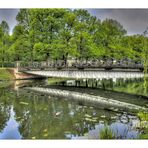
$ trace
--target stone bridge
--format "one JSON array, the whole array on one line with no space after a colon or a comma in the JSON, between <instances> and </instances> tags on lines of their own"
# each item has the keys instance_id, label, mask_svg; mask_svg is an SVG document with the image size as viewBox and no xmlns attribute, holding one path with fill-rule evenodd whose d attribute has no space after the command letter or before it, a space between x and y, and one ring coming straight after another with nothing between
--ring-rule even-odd
<instances>
[{"instance_id":1,"label":"stone bridge","mask_svg":"<svg viewBox=\"0 0 148 148\"><path fill-rule=\"evenodd\" d=\"M122 78L140 78L144 77L144 74L142 72L134 71L135 72L131 71L104 71L96 70L98 71L90 70L85 71L83 70L27 70L25 71L24 72L24 73L31 74L39 76L48 77L55 77L70 78L74 78L78 79L79 77L79 79L83 78L90 79L106 79L115 78L113 79Z\"/></svg>"},{"instance_id":2,"label":"stone bridge","mask_svg":"<svg viewBox=\"0 0 148 148\"><path fill-rule=\"evenodd\" d=\"M85 62L80 63L80 61L76 63L72 62L67 63L69 64L64 64L64 62L63 61L59 61L55 63L51 62L36 62L30 63L32 62L24 63L17 63L17 68L19 72L22 72L27 74L31 74L39 76L48 77L55 77L74 78L84 78L91 79L116 78L140 78L144 76L143 72L141 71L143 68L142 64L130 63L129 62L123 63L104 63L100 64L100 62L94 62L88 63L90 62L84 63Z\"/></svg>"}]
</instances>

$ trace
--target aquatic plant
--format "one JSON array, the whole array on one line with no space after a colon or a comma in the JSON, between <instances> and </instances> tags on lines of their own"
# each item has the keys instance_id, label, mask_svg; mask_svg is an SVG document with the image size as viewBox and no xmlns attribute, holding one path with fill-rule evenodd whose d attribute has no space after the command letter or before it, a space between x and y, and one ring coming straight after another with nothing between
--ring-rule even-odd
<instances>
[{"instance_id":1,"label":"aquatic plant","mask_svg":"<svg viewBox=\"0 0 148 148\"><path fill-rule=\"evenodd\" d=\"M148 139L148 134L141 134L139 137L139 139Z\"/></svg>"},{"instance_id":2,"label":"aquatic plant","mask_svg":"<svg viewBox=\"0 0 148 148\"><path fill-rule=\"evenodd\" d=\"M139 135L139 139L148 139L148 113L146 112L139 112L138 115L141 121L140 122L140 127L138 128L142 129L142 134Z\"/></svg>"},{"instance_id":3,"label":"aquatic plant","mask_svg":"<svg viewBox=\"0 0 148 148\"><path fill-rule=\"evenodd\" d=\"M100 139L116 139L114 134L112 130L107 126L105 126L100 132L100 136L99 134Z\"/></svg>"},{"instance_id":4,"label":"aquatic plant","mask_svg":"<svg viewBox=\"0 0 148 148\"><path fill-rule=\"evenodd\" d=\"M138 114L138 118L139 117L141 121L148 121L148 113L146 112L139 112Z\"/></svg>"}]
</instances>

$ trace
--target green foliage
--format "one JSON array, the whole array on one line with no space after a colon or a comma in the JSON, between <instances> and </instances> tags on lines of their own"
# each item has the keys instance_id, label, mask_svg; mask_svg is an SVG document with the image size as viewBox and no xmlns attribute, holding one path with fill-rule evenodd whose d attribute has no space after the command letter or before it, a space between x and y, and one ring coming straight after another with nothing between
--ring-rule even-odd
<instances>
[{"instance_id":1,"label":"green foliage","mask_svg":"<svg viewBox=\"0 0 148 148\"><path fill-rule=\"evenodd\" d=\"M138 114L139 118L143 121L148 121L148 113L144 112L139 112Z\"/></svg>"},{"instance_id":2,"label":"green foliage","mask_svg":"<svg viewBox=\"0 0 148 148\"><path fill-rule=\"evenodd\" d=\"M141 134L139 137L139 139L148 139L148 134Z\"/></svg>"},{"instance_id":3,"label":"green foliage","mask_svg":"<svg viewBox=\"0 0 148 148\"><path fill-rule=\"evenodd\" d=\"M32 60L40 61L60 59L64 59L66 61L70 58L87 59L85 60L96 58L103 58L105 57L119 59L127 58L132 59L138 61L142 59L146 68L148 64L148 56L147 58L148 53L146 32L145 30L145 35L140 35L126 36L126 31L123 27L118 21L111 19L107 19L101 22L100 20L95 17L90 15L87 10L81 9L72 10L66 9L20 9L16 17L17 25L14 27L12 35L9 35L9 27L6 21L2 21L0 25L0 60L3 64L6 61L10 62L19 60L24 61L34 61Z\"/></svg>"},{"instance_id":4,"label":"green foliage","mask_svg":"<svg viewBox=\"0 0 148 148\"><path fill-rule=\"evenodd\" d=\"M115 139L114 133L112 131L108 126L105 126L100 132L100 139Z\"/></svg>"},{"instance_id":5,"label":"green foliage","mask_svg":"<svg viewBox=\"0 0 148 148\"><path fill-rule=\"evenodd\" d=\"M141 82L137 81L139 82L133 82L135 83L131 82L133 83L128 82L130 83L120 82L120 85L114 86L114 90L119 92L123 92L133 94L139 95L148 96L148 92L144 92L144 88L143 84L144 82L143 81Z\"/></svg>"},{"instance_id":6,"label":"green foliage","mask_svg":"<svg viewBox=\"0 0 148 148\"><path fill-rule=\"evenodd\" d=\"M140 122L141 127L139 128L142 128L143 132L143 133L139 135L139 139L148 139L148 112L139 112L138 115L141 121Z\"/></svg>"}]
</instances>

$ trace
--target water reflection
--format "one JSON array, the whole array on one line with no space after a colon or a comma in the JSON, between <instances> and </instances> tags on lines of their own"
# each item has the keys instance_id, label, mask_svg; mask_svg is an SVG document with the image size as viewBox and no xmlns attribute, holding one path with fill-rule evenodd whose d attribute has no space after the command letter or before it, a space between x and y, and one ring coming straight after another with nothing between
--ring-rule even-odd
<instances>
[{"instance_id":1,"label":"water reflection","mask_svg":"<svg viewBox=\"0 0 148 148\"><path fill-rule=\"evenodd\" d=\"M1 90L0 91L0 132L3 130L6 125L6 124L10 117L10 112L11 108L8 104L9 100L5 95L5 91L3 89Z\"/></svg>"},{"instance_id":2,"label":"water reflection","mask_svg":"<svg viewBox=\"0 0 148 148\"><path fill-rule=\"evenodd\" d=\"M137 116L124 111L122 112L105 110L93 107L94 106L84 104L80 104L72 101L68 101L64 99L51 96L42 93L36 92L32 92L25 89L24 86L42 86L48 85L45 81L37 82L29 82L25 83L21 82L15 84L15 90L9 87L5 88L0 88L0 139L78 139L98 139L100 130L106 125L112 128L116 134L117 138L122 139L137 138L141 131L135 127L140 122ZM112 98L120 99L124 100L131 98L131 102L136 102L135 99L141 106L145 106L148 104L147 99L135 96L128 98L126 94L119 95L111 90L115 90L118 87L124 88L125 86L130 85L133 83L140 84L143 80L139 79L125 80L112 80L104 80L103 81L97 80L90 81L90 80L73 81L73 80L64 81L53 86L59 89L81 92L81 91L85 92L89 94L98 94L104 96L112 96ZM108 87L111 91L105 91ZM97 88L105 88L103 90ZM134 88L138 88L138 86Z\"/></svg>"},{"instance_id":3,"label":"water reflection","mask_svg":"<svg viewBox=\"0 0 148 148\"><path fill-rule=\"evenodd\" d=\"M16 121L14 117L15 115L14 111L13 110L13 106L10 111L10 116L8 121L7 122L7 123L3 129L3 130L0 134L0 139L21 139L21 137L20 133L18 129L19 125L17 121Z\"/></svg>"},{"instance_id":4,"label":"water reflection","mask_svg":"<svg viewBox=\"0 0 148 148\"><path fill-rule=\"evenodd\" d=\"M143 82L144 86L144 94L147 94L148 94L148 76L144 76L144 84ZM147 95L147 96L148 96L148 95Z\"/></svg>"},{"instance_id":5,"label":"water reflection","mask_svg":"<svg viewBox=\"0 0 148 148\"><path fill-rule=\"evenodd\" d=\"M123 78L114 79L116 78L112 79L82 79L72 80L64 81L56 83L55 83L56 85L69 86L81 87L90 88L100 88L106 90L110 90L115 91L128 93L137 95L148 96L148 89L147 91L148 83L148 77L144 78L146 79L140 78L132 78L122 79Z\"/></svg>"}]
</instances>

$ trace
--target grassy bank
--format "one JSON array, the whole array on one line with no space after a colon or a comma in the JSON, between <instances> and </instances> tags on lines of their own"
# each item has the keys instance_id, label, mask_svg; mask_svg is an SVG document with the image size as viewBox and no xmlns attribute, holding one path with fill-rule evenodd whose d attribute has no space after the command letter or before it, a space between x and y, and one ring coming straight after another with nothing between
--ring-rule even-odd
<instances>
[{"instance_id":1,"label":"grassy bank","mask_svg":"<svg viewBox=\"0 0 148 148\"><path fill-rule=\"evenodd\" d=\"M11 70L7 68L0 68L0 81L2 81L13 80L14 78L13 74L9 71Z\"/></svg>"}]
</instances>

